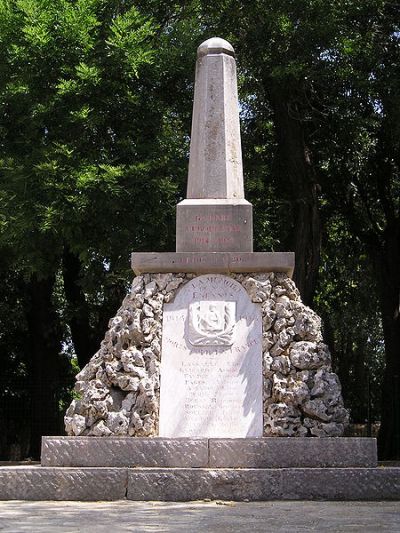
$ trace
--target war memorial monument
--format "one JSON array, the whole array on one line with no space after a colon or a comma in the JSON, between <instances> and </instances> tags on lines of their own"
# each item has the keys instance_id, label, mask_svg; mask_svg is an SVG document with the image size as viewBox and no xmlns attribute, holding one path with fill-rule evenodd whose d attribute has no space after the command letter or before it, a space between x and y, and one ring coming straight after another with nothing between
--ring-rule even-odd
<instances>
[{"instance_id":1,"label":"war memorial monument","mask_svg":"<svg viewBox=\"0 0 400 533\"><path fill-rule=\"evenodd\" d=\"M376 439L342 437L350 416L343 404L339 380L331 367L330 353L322 337L320 317L303 304L292 277L295 262L294 253L253 252L252 205L245 199L243 177L235 59L233 47L221 38L210 38L198 47L187 195L176 207L176 253L132 253L132 266L136 277L116 316L112 318L99 350L75 378L78 398L73 400L65 415L66 437L43 437L41 467L0 468L0 499L112 500L117 499L179 501L201 499L250 500L291 499L395 499L400 497L400 480L397 468L377 468Z\"/></svg>"}]
</instances>

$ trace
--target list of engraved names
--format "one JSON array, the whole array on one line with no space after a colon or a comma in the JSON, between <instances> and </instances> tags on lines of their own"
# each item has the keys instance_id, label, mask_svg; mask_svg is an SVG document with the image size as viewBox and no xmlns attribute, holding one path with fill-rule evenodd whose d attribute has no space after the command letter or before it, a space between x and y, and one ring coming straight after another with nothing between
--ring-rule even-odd
<instances>
[{"instance_id":1,"label":"list of engraved names","mask_svg":"<svg viewBox=\"0 0 400 533\"><path fill-rule=\"evenodd\" d=\"M231 278L220 275L205 275L192 280L179 290L173 303L164 305L161 375L160 436L171 437L253 437L262 435L261 315L259 307L251 302L246 292L240 284Z\"/></svg>"}]
</instances>

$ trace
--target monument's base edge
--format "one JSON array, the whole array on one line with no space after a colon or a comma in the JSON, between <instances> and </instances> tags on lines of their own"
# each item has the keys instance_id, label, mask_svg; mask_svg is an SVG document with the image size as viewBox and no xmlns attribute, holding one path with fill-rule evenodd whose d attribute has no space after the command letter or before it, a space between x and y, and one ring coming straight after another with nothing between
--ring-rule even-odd
<instances>
[{"instance_id":1,"label":"monument's base edge","mask_svg":"<svg viewBox=\"0 0 400 533\"><path fill-rule=\"evenodd\" d=\"M400 468L393 467L383 468L329 468L265 469L143 468L76 468L29 466L4 467L0 468L0 500L17 500L96 501L100 500L171 501L215 500L238 501L297 500L400 500Z\"/></svg>"},{"instance_id":2,"label":"monument's base edge","mask_svg":"<svg viewBox=\"0 0 400 533\"><path fill-rule=\"evenodd\" d=\"M128 475L128 468L75 468L28 466L1 466L0 471L0 500L51 500L62 501L66 500L83 501L108 501L125 499L127 495Z\"/></svg>"},{"instance_id":3,"label":"monument's base edge","mask_svg":"<svg viewBox=\"0 0 400 533\"><path fill-rule=\"evenodd\" d=\"M175 469L132 469L128 471L128 484L127 499L132 500L187 501L204 499L234 501L306 500L400 500L400 468L379 468L372 469L354 468L328 469L324 468L312 469L290 469Z\"/></svg>"},{"instance_id":4,"label":"monument's base edge","mask_svg":"<svg viewBox=\"0 0 400 533\"><path fill-rule=\"evenodd\" d=\"M253 438L204 438L122 437L42 437L42 466L51 467L122 467L126 466L149 467L204 468L300 468L376 467L377 462L376 438L340 437L275 437Z\"/></svg>"},{"instance_id":5,"label":"monument's base edge","mask_svg":"<svg viewBox=\"0 0 400 533\"><path fill-rule=\"evenodd\" d=\"M283 272L292 277L295 264L295 252L133 252L131 256L131 266L136 275L144 273L193 273L198 274L221 273L219 274L262 272Z\"/></svg>"}]
</instances>

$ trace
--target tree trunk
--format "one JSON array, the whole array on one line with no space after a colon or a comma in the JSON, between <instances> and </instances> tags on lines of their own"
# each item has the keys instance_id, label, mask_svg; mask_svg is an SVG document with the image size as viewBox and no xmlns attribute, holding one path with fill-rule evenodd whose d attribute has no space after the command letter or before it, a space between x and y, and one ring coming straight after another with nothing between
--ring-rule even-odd
<instances>
[{"instance_id":1,"label":"tree trunk","mask_svg":"<svg viewBox=\"0 0 400 533\"><path fill-rule=\"evenodd\" d=\"M59 430L58 425L59 417L57 395L60 377L59 370L62 335L58 318L52 303L52 296L54 284L54 277L39 279L33 274L28 285L28 294L29 302L26 314L28 327L30 358L31 404L31 448L30 453L33 458L39 458L42 435L57 435Z\"/></svg>"},{"instance_id":2,"label":"tree trunk","mask_svg":"<svg viewBox=\"0 0 400 533\"><path fill-rule=\"evenodd\" d=\"M296 264L294 274L294 280L301 293L303 301L309 306L312 302L315 290L320 260L321 236L321 228L318 201L318 192L319 186L316 181L315 171L311 161L309 148L306 141L305 123L299 118L294 117L290 110L293 100L287 87L270 85L269 90L270 98L274 113L274 122L278 146L277 151L277 164L278 180L286 194L291 210L288 214L290 218L287 222L290 229L289 237L285 245L296 254Z\"/></svg>"},{"instance_id":3,"label":"tree trunk","mask_svg":"<svg viewBox=\"0 0 400 533\"><path fill-rule=\"evenodd\" d=\"M81 263L78 257L71 252L69 248L65 245L63 256L63 273L64 289L69 311L69 318L68 322L70 327L72 340L79 365L81 369L86 365L91 357L98 350L98 339L94 337L93 329L91 328L89 318L89 311L84 292L80 284L81 272Z\"/></svg>"},{"instance_id":4,"label":"tree trunk","mask_svg":"<svg viewBox=\"0 0 400 533\"><path fill-rule=\"evenodd\" d=\"M82 274L82 266L78 257L65 245L63 256L63 276L65 296L68 304L69 314L68 323L70 327L72 340L77 357L79 366L82 369L89 361L92 356L96 353L104 336L110 318L121 304L122 299L125 295L125 287L122 285L107 286L101 307L99 307L95 310L92 325L90 319L90 309L80 282Z\"/></svg>"},{"instance_id":5,"label":"tree trunk","mask_svg":"<svg viewBox=\"0 0 400 533\"><path fill-rule=\"evenodd\" d=\"M374 263L376 268L380 289L380 295L385 346L385 354L386 362L382 392L381 426L378 437L378 452L381 460L400 459L400 315L399 311L400 301L400 225L398 221L393 227L388 225L385 231L383 251L375 257Z\"/></svg>"}]
</instances>

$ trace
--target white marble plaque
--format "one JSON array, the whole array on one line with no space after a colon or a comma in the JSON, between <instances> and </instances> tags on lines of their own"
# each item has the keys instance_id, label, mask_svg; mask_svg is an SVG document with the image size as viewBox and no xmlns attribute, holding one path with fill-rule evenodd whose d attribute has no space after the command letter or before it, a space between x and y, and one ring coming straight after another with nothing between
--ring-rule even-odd
<instances>
[{"instance_id":1,"label":"white marble plaque","mask_svg":"<svg viewBox=\"0 0 400 533\"><path fill-rule=\"evenodd\" d=\"M173 303L164 304L161 367L160 420L159 435L163 437L261 437L263 432L262 401L262 325L259 305L252 303L244 288L236 281L223 275L211 274L197 277L179 289Z\"/></svg>"}]
</instances>

